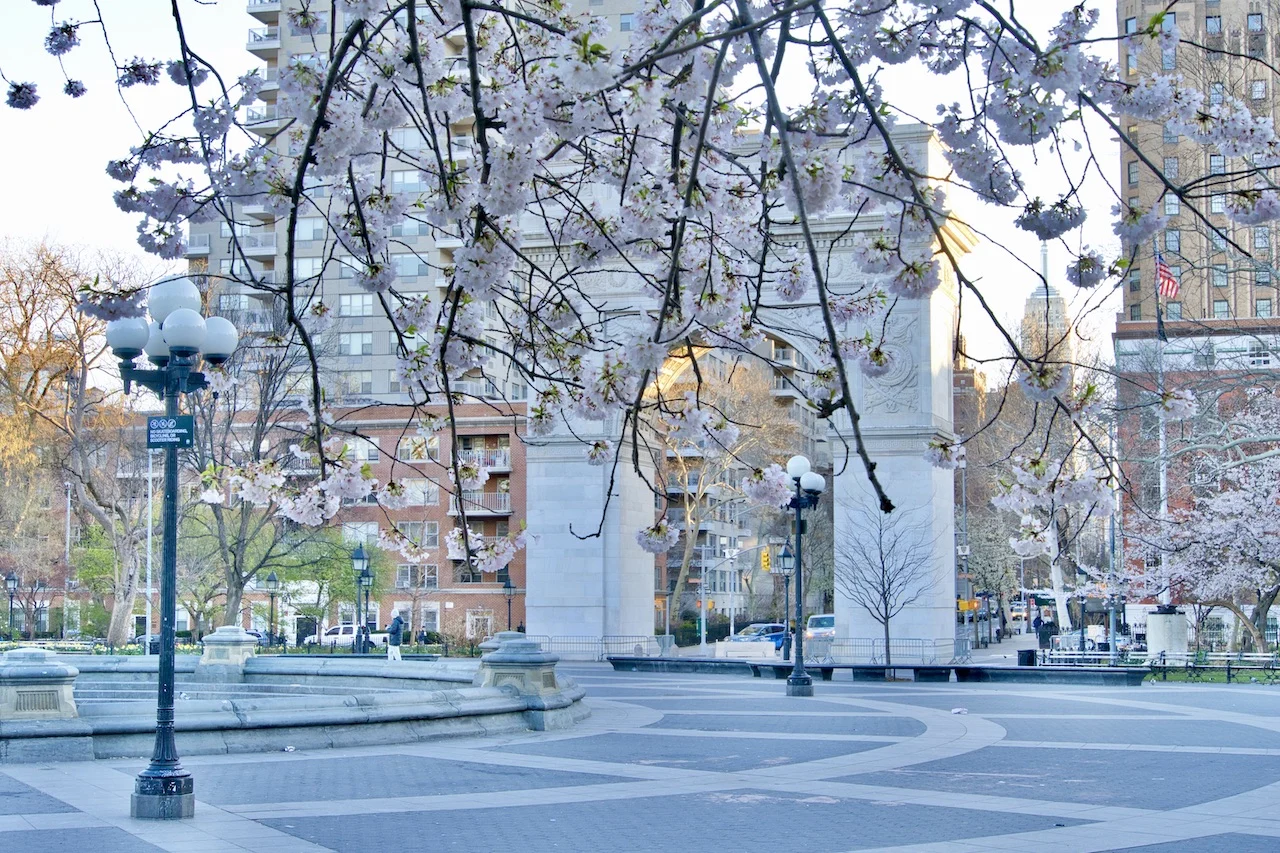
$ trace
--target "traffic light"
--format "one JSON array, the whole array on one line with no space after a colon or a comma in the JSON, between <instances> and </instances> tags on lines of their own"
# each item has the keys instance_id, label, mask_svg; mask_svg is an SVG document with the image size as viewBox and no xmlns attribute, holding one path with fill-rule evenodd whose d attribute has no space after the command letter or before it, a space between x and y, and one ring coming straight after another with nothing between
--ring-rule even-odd
<instances>
[{"instance_id":1,"label":"traffic light","mask_svg":"<svg viewBox=\"0 0 1280 853\"><path fill-rule=\"evenodd\" d=\"M769 549L765 548L761 552L760 562L762 571L766 573L771 572L771 554Z\"/></svg>"}]
</instances>

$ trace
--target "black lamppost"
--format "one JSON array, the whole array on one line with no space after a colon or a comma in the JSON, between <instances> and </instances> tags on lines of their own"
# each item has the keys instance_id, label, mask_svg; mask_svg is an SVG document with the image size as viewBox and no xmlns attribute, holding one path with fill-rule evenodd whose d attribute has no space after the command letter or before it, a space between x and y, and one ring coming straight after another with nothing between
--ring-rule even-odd
<instances>
[{"instance_id":1,"label":"black lamppost","mask_svg":"<svg viewBox=\"0 0 1280 853\"><path fill-rule=\"evenodd\" d=\"M355 598L355 616L353 628L353 653L362 653L362 630L363 623L361 619L361 592L363 585L363 578L368 568L369 560L363 548L363 543L358 543L351 556L354 579L356 585Z\"/></svg>"},{"instance_id":2,"label":"black lamppost","mask_svg":"<svg viewBox=\"0 0 1280 853\"><path fill-rule=\"evenodd\" d=\"M18 585L18 577L11 571L5 578L5 584L9 599L8 626L9 640L14 640L13 617L14 603L15 595Z\"/></svg>"},{"instance_id":3,"label":"black lamppost","mask_svg":"<svg viewBox=\"0 0 1280 853\"><path fill-rule=\"evenodd\" d=\"M788 460L786 469L795 486L795 492L788 505L795 510L795 535L796 543L795 560L796 602L795 608L796 618L795 659L793 671L787 680L787 696L813 696L812 678L805 672L803 657L803 618L804 600L802 566L803 536L806 530L802 510L817 507L820 496L825 487L825 482L822 476L812 471L810 462L805 456L797 455Z\"/></svg>"},{"instance_id":4,"label":"black lamppost","mask_svg":"<svg viewBox=\"0 0 1280 853\"><path fill-rule=\"evenodd\" d=\"M269 647L275 644L276 636L276 599L279 589L279 581L275 572L271 571L265 580L265 587L268 592L269 598L269 610L268 643Z\"/></svg>"},{"instance_id":5,"label":"black lamppost","mask_svg":"<svg viewBox=\"0 0 1280 853\"><path fill-rule=\"evenodd\" d=\"M153 323L139 317L113 320L107 324L105 339L119 361L126 396L135 384L154 392L165 402L165 416L148 418L148 447L164 447L163 537L161 575L161 636L158 681L156 738L150 765L137 776L131 803L132 818L167 819L185 818L194 816L193 779L181 766L174 741L174 686L177 540L178 446L191 447L194 429L193 420L179 417L179 397L207 387L204 375L193 370L203 350L204 360L216 366L229 360L238 343L238 332L228 320L218 317L203 318L199 312L202 305L199 289L185 277L159 283L151 287L147 304ZM144 352L155 369L136 368L133 361Z\"/></svg>"},{"instance_id":6,"label":"black lamppost","mask_svg":"<svg viewBox=\"0 0 1280 853\"><path fill-rule=\"evenodd\" d=\"M362 572L359 579L360 586L363 590L364 604L363 612L364 618L361 646L362 653L369 653L368 625L370 610L369 604L370 592L375 577L368 567L366 559L366 566Z\"/></svg>"},{"instance_id":7,"label":"black lamppost","mask_svg":"<svg viewBox=\"0 0 1280 853\"><path fill-rule=\"evenodd\" d=\"M507 630L511 631L512 615L512 602L516 594L516 589L512 583L509 575L504 582L503 591L506 599L507 609Z\"/></svg>"},{"instance_id":8,"label":"black lamppost","mask_svg":"<svg viewBox=\"0 0 1280 853\"><path fill-rule=\"evenodd\" d=\"M789 539L784 545L779 557L778 563L784 579L784 631L782 655L784 661L791 659L792 635L790 623L790 586L794 564L794 557Z\"/></svg>"}]
</instances>

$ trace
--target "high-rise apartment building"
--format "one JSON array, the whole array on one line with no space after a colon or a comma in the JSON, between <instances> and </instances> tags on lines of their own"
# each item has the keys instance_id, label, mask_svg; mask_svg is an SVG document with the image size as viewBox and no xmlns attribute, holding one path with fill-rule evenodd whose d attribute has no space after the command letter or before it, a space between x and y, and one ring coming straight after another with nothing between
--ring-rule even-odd
<instances>
[{"instance_id":1,"label":"high-rise apartment building","mask_svg":"<svg viewBox=\"0 0 1280 853\"><path fill-rule=\"evenodd\" d=\"M1225 418L1247 387L1274 387L1275 351L1280 342L1275 244L1280 235L1273 223L1241 225L1227 216L1232 191L1255 188L1266 176L1250 158L1226 156L1216 147L1190 139L1176 126L1121 116L1120 127L1138 151L1122 142L1116 187L1129 206L1160 210L1168 224L1145 245L1123 247L1133 261L1123 285L1123 306L1112 337L1118 374L1116 446L1128 487L1123 497L1124 557L1128 564L1159 573L1161 556L1146 543L1165 506L1174 511L1186 502L1197 476L1194 458L1177 450ZM1135 34L1168 7L1163 26L1177 25L1183 41L1175 49L1161 50L1148 40L1141 51L1132 51L1121 41L1119 60L1122 78L1131 81L1157 74L1180 76L1183 85L1201 90L1208 105L1242 105L1257 116L1275 117L1280 103L1277 80L1270 67L1280 56L1280 4L1270 0L1180 0L1174 3L1122 0L1115 5L1120 34ZM1160 395L1178 388L1193 391L1201 414L1176 423L1160 415ZM1155 264L1157 251L1180 284L1177 297L1158 297ZM1159 336L1157 308L1163 321L1164 341ZM1170 186L1182 189L1185 199L1168 190Z\"/></svg>"},{"instance_id":2,"label":"high-rise apartment building","mask_svg":"<svg viewBox=\"0 0 1280 853\"><path fill-rule=\"evenodd\" d=\"M338 519L353 540L372 541L379 525L393 524L437 543L440 553L435 561L397 566L396 587L369 617L385 626L391 609L409 612L411 625L469 637L505 628L504 575L480 575L444 552L444 537L457 521L456 499L448 494L448 448L437 448L421 458L405 457L401 445L415 435L404 428L412 398L397 373L398 341L378 297L356 284L356 265L335 242L322 210L299 211L293 263L297 294L312 293L311 306L320 301L330 310L323 332L317 335L326 400L344 413L343 424L371 440L378 478L421 480L427 503L385 514L381 508L344 507ZM499 454L506 462L494 468L482 494L466 495L467 517L480 536L504 535L526 517L523 423L531 388L494 358L483 372L477 370L450 385L464 403L454 408L463 453ZM231 318L243 332L261 337L285 329L285 319L271 292L242 283L247 279L269 285L283 281L285 273L285 224L263 205L237 207L234 225L193 226L187 252L193 273L206 276L211 311ZM247 0L247 11L256 23L248 32L247 49L262 62L261 103L247 109L240 120L283 153L297 148L277 110L280 71L292 58L325 52L334 32L341 32L345 22L328 20L327 4L311 4L321 22L304 31L293 24L288 13L298 0ZM392 228L391 260L396 276L395 291L403 297L429 296L435 305L443 301L457 240L435 239L426 224L408 216ZM770 393L776 405L784 406L799 426L796 448L826 467L825 425L809 407L793 374L808 363L783 341L768 340L757 349L760 356L777 362ZM410 158L425 149L419 129L406 128L390 132L390 140L404 155L388 160L385 184L395 193L416 194L430 189ZM718 518L716 535L705 534L694 582L701 582L701 568L721 563L725 549L745 545L738 524ZM630 36L634 4L626 0L581 0L580 6L611 21L610 45L622 45ZM581 442L572 436L561 450L568 458L546 464L559 489L577 487L566 460L580 464ZM626 539L651 520L653 497L638 493L629 497ZM525 622L525 551L509 567L516 593L515 622ZM453 155L458 161L472 156L470 125L449 127ZM651 593L660 618L667 581L657 576ZM322 187L307 191L312 204L323 207L330 197ZM528 500L555 501L546 487L535 487ZM310 374L300 368L296 378L299 390L309 386ZM450 42L444 50L461 55L462 42ZM252 345L241 351L241 361L255 357ZM635 625L601 633L637 633ZM581 634L595 629L569 628L566 633Z\"/></svg>"}]
</instances>

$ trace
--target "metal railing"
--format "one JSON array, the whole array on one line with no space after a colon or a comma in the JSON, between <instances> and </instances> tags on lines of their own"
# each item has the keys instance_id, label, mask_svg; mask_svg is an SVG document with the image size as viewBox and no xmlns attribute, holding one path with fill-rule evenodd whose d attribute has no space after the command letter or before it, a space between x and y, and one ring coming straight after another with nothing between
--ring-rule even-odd
<instances>
[{"instance_id":1,"label":"metal railing","mask_svg":"<svg viewBox=\"0 0 1280 853\"><path fill-rule=\"evenodd\" d=\"M507 449L472 449L470 450L460 450L458 454L459 461L465 463L483 467L492 470L502 470L511 468L510 453Z\"/></svg>"},{"instance_id":2,"label":"metal railing","mask_svg":"<svg viewBox=\"0 0 1280 853\"><path fill-rule=\"evenodd\" d=\"M464 491L462 497L467 513L491 513L504 514L512 512L510 494L506 492L490 492ZM455 515L459 513L457 496L451 496L449 514Z\"/></svg>"},{"instance_id":3,"label":"metal railing","mask_svg":"<svg viewBox=\"0 0 1280 853\"><path fill-rule=\"evenodd\" d=\"M271 25L270 27L252 28L248 30L248 42L250 46L256 45L260 45L271 42L278 42L280 38L279 28Z\"/></svg>"},{"instance_id":4,"label":"metal railing","mask_svg":"<svg viewBox=\"0 0 1280 853\"><path fill-rule=\"evenodd\" d=\"M607 635L602 637L530 635L526 638L540 643L542 651L559 655L564 660L591 661L604 661L608 655L620 655L650 657L659 657L670 653L674 648L674 637L670 635L647 636L643 635Z\"/></svg>"},{"instance_id":5,"label":"metal railing","mask_svg":"<svg viewBox=\"0 0 1280 853\"><path fill-rule=\"evenodd\" d=\"M889 664L936 664L967 661L972 657L969 638L958 638L950 639L890 638L887 656L884 638L813 638L805 641L805 662L822 663L863 663L875 665Z\"/></svg>"}]
</instances>

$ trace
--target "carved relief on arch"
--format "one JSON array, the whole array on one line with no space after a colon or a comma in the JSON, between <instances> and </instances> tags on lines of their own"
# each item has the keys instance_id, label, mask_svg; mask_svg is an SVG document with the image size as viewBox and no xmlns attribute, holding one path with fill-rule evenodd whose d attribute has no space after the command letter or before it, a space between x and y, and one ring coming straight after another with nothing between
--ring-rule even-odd
<instances>
[{"instance_id":1,"label":"carved relief on arch","mask_svg":"<svg viewBox=\"0 0 1280 853\"><path fill-rule=\"evenodd\" d=\"M893 414L920 411L919 394L919 365L915 356L917 334L919 325L916 313L912 312L894 315L883 347L891 359L890 369L883 375L876 377L863 377L863 409L868 412L882 412Z\"/></svg>"}]
</instances>

